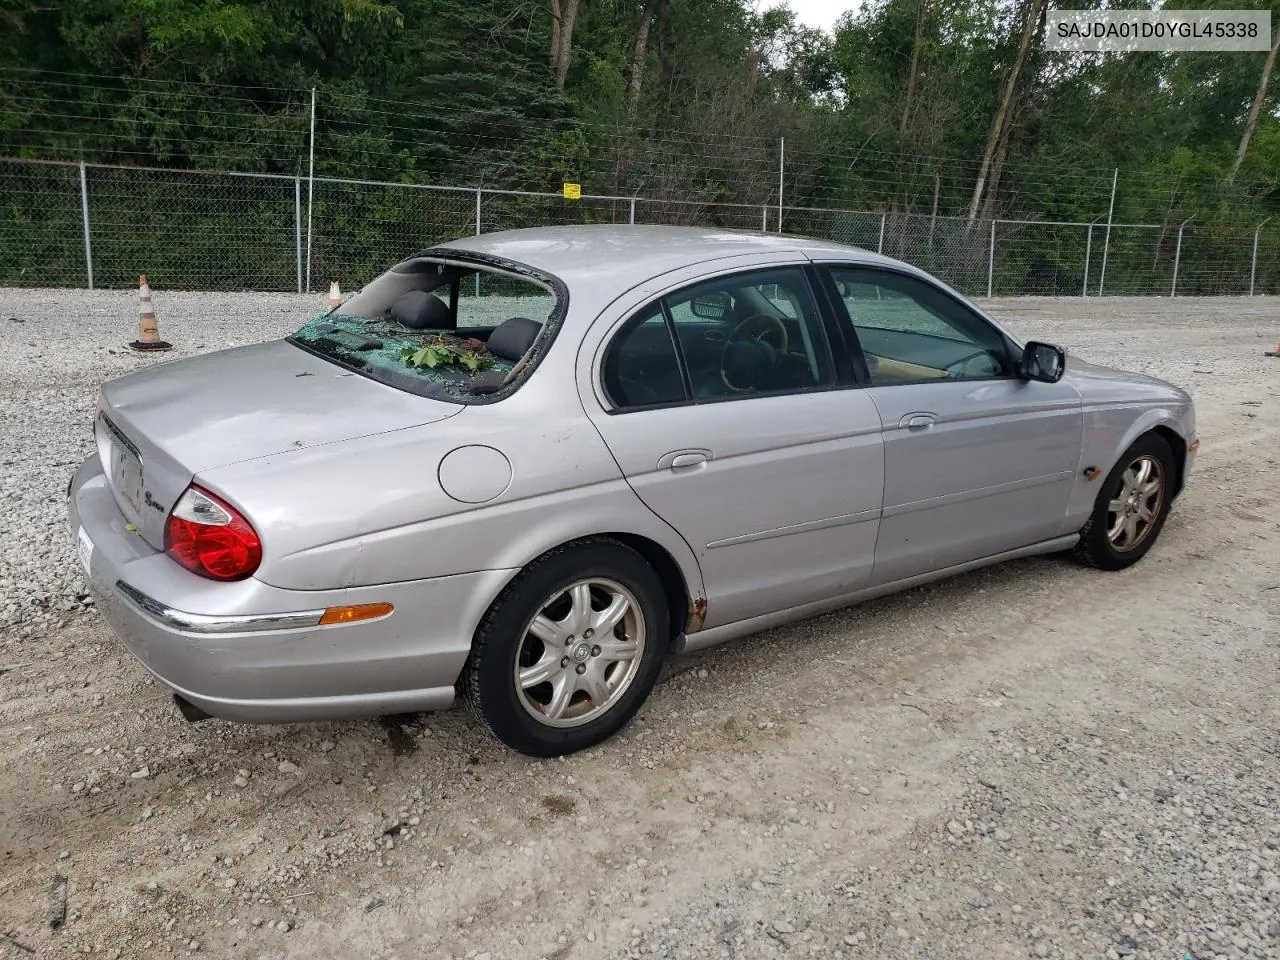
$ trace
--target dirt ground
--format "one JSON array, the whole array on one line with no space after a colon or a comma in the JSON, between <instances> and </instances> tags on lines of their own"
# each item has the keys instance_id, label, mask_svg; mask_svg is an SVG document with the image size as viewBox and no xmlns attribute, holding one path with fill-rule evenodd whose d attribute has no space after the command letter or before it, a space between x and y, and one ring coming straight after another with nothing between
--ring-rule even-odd
<instances>
[{"instance_id":1,"label":"dirt ground","mask_svg":"<svg viewBox=\"0 0 1280 960\"><path fill-rule=\"evenodd\" d=\"M1014 562L818 618L673 662L639 718L612 742L562 761L532 761L501 748L464 712L312 726L188 725L91 612L38 640L0 646L0 927L0 957L456 958L783 957L983 958L1280 957L1280 361L1262 356L1280 336L1280 301L1263 299L1004 299L988 305L1019 334L1059 342L1088 359L1161 375L1195 395L1202 446L1196 469L1154 551L1123 574L1093 573L1056 557ZM66 877L66 922L49 929L53 877Z\"/></svg>"}]
</instances>

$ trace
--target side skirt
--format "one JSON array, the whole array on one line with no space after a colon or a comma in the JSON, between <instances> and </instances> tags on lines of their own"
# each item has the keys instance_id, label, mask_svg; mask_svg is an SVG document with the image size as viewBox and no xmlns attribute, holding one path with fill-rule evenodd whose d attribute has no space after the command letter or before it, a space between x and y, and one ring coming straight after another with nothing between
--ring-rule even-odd
<instances>
[{"instance_id":1,"label":"side skirt","mask_svg":"<svg viewBox=\"0 0 1280 960\"><path fill-rule=\"evenodd\" d=\"M685 636L679 652L691 652L885 595L1005 561L1064 551L1069 549L1079 541L1079 534L1074 533L1046 541L892 582L863 589L847 594L704 630Z\"/></svg>"}]
</instances>

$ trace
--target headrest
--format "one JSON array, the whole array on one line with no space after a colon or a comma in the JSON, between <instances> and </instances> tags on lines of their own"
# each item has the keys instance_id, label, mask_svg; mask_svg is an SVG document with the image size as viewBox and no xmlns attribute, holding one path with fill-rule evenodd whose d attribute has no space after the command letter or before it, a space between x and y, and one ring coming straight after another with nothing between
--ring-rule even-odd
<instances>
[{"instance_id":1,"label":"headrest","mask_svg":"<svg viewBox=\"0 0 1280 960\"><path fill-rule=\"evenodd\" d=\"M423 291L410 291L399 297L392 306L390 312L391 319L410 329L452 329L454 325L448 305L436 294Z\"/></svg>"},{"instance_id":2,"label":"headrest","mask_svg":"<svg viewBox=\"0 0 1280 960\"><path fill-rule=\"evenodd\" d=\"M540 323L524 317L514 317L505 321L495 328L487 340L488 351L497 357L514 362L520 360L529 349L543 328Z\"/></svg>"}]
</instances>

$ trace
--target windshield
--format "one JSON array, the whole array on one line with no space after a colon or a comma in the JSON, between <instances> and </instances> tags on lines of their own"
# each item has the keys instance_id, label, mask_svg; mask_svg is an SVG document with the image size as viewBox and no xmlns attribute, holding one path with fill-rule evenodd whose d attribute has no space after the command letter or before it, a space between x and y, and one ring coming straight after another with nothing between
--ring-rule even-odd
<instances>
[{"instance_id":1,"label":"windshield","mask_svg":"<svg viewBox=\"0 0 1280 960\"><path fill-rule=\"evenodd\" d=\"M564 297L555 293L558 281L496 266L468 264L450 258L422 256L405 261L367 285L344 304L307 322L288 341L342 366L396 388L438 399L464 403L491 402L512 392L533 367L550 340L564 310Z\"/></svg>"}]
</instances>

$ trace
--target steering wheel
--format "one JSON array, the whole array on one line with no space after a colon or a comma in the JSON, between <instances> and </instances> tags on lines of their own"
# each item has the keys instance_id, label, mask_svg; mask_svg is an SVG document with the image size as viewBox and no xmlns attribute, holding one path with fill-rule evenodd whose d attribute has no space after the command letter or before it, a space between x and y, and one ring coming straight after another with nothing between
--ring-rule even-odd
<instances>
[{"instance_id":1,"label":"steering wheel","mask_svg":"<svg viewBox=\"0 0 1280 960\"><path fill-rule=\"evenodd\" d=\"M729 336L729 342L748 338L768 342L765 338L771 334L776 334L778 342L775 346L779 354L786 354L788 350L788 334L784 324L780 318L764 313L756 313L745 318L735 326ZM755 337L750 337L752 327L764 327Z\"/></svg>"},{"instance_id":2,"label":"steering wheel","mask_svg":"<svg viewBox=\"0 0 1280 960\"><path fill-rule=\"evenodd\" d=\"M746 317L734 327L721 351L720 374L722 382L732 392L746 392L759 386L776 367L779 357L787 353L788 337L785 326L779 318L763 313L758 313ZM775 334L778 342L776 346L765 339ZM752 337L753 328L762 328Z\"/></svg>"}]
</instances>

